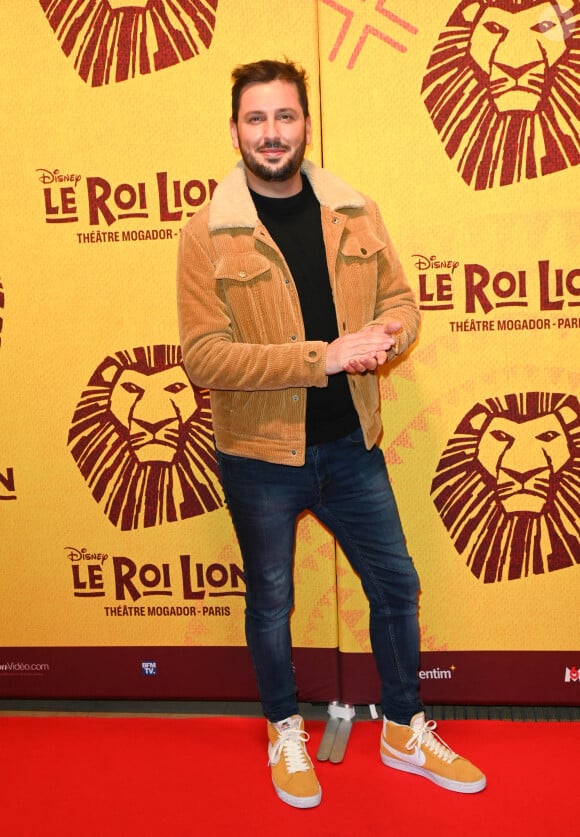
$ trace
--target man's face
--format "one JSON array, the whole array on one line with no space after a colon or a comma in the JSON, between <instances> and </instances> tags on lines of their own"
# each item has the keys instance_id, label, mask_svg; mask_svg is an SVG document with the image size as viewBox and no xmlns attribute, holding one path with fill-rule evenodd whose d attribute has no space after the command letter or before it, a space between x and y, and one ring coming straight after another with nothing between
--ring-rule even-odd
<instances>
[{"instance_id":1,"label":"man's face","mask_svg":"<svg viewBox=\"0 0 580 837\"><path fill-rule=\"evenodd\" d=\"M306 146L310 141L310 118L305 118L295 84L277 80L269 83L258 83L247 86L241 94L237 123L230 119L230 128L234 147L240 151L244 162L249 186L256 192L267 196L280 197L296 194L301 188L300 166L303 160Z\"/></svg>"}]
</instances>

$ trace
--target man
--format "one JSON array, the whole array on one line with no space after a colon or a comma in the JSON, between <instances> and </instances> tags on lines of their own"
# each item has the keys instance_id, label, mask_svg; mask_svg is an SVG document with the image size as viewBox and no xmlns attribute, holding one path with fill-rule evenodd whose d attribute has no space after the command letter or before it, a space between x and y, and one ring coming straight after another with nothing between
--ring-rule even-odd
<instances>
[{"instance_id":1,"label":"man","mask_svg":"<svg viewBox=\"0 0 580 837\"><path fill-rule=\"evenodd\" d=\"M381 432L380 403L375 370L405 351L415 339L419 323L418 308L375 204L330 173L303 159L311 134L305 72L290 62L264 61L238 67L233 73L231 137L243 160L217 187L210 205L189 220L181 236L178 265L178 308L184 364L194 385L210 388L216 448L222 483L242 554L246 583L246 634L268 730L270 763L275 791L284 802L303 809L320 804L321 790L305 746L308 738L298 707L292 664L289 620L294 601L292 571L296 518L308 508L335 535L360 579L370 603L370 640L380 676L383 719L380 752L384 764L425 776L448 789L469 793L484 789L485 777L433 734L434 722L427 722L418 691L419 637L417 618L418 578L407 549L381 451L376 444Z\"/></svg>"}]
</instances>

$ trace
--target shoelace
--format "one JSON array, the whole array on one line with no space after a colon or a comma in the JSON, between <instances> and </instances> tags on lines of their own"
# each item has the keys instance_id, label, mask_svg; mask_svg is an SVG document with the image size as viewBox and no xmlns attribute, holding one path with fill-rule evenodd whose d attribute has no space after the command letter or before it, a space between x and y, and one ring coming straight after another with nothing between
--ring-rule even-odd
<instances>
[{"instance_id":1,"label":"shoelace","mask_svg":"<svg viewBox=\"0 0 580 837\"><path fill-rule=\"evenodd\" d=\"M288 773L302 772L310 770L310 765L306 755L304 744L309 740L310 736L306 731L297 729L289 729L279 733L279 738L273 746L271 754L271 761L276 763L283 753L285 760Z\"/></svg>"},{"instance_id":2,"label":"shoelace","mask_svg":"<svg viewBox=\"0 0 580 837\"><path fill-rule=\"evenodd\" d=\"M406 749L411 750L416 748L420 749L424 745L437 757L448 763L452 762L459 757L440 737L433 733L437 725L435 721L431 720L424 723L419 729L415 730L406 745Z\"/></svg>"}]
</instances>

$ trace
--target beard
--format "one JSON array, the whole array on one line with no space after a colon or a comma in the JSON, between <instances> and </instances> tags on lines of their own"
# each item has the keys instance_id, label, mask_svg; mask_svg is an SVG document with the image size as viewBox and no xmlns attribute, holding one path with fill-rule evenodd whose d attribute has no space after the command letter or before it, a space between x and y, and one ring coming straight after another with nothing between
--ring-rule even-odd
<instances>
[{"instance_id":1,"label":"beard","mask_svg":"<svg viewBox=\"0 0 580 837\"><path fill-rule=\"evenodd\" d=\"M299 170L305 155L306 145L306 137L304 137L300 144L295 150L293 154L281 165L264 163L260 162L253 152L240 147L240 152L244 163L248 170L257 177L266 182L281 182L291 179ZM281 148L285 150L288 148L280 142L271 142L262 144L262 148Z\"/></svg>"}]
</instances>

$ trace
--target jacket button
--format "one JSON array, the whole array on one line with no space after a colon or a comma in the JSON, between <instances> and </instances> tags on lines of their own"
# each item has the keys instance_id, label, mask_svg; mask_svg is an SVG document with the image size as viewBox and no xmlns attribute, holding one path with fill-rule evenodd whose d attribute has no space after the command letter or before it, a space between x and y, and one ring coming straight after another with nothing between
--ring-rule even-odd
<instances>
[{"instance_id":1,"label":"jacket button","mask_svg":"<svg viewBox=\"0 0 580 837\"><path fill-rule=\"evenodd\" d=\"M291 335L291 339L292 341L296 341L297 340L297 336L295 335Z\"/></svg>"},{"instance_id":2,"label":"jacket button","mask_svg":"<svg viewBox=\"0 0 580 837\"><path fill-rule=\"evenodd\" d=\"M367 249L365 248L361 248L361 252L364 256L365 255L367 254Z\"/></svg>"},{"instance_id":3,"label":"jacket button","mask_svg":"<svg viewBox=\"0 0 580 837\"><path fill-rule=\"evenodd\" d=\"M293 394L293 401L295 402L299 401L299 396L295 394L294 396Z\"/></svg>"},{"instance_id":4,"label":"jacket button","mask_svg":"<svg viewBox=\"0 0 580 837\"><path fill-rule=\"evenodd\" d=\"M293 450L290 451L292 456L296 456L297 452L294 448Z\"/></svg>"},{"instance_id":5,"label":"jacket button","mask_svg":"<svg viewBox=\"0 0 580 837\"><path fill-rule=\"evenodd\" d=\"M247 272L243 271L240 271L239 274L239 278L246 278L247 276Z\"/></svg>"}]
</instances>

